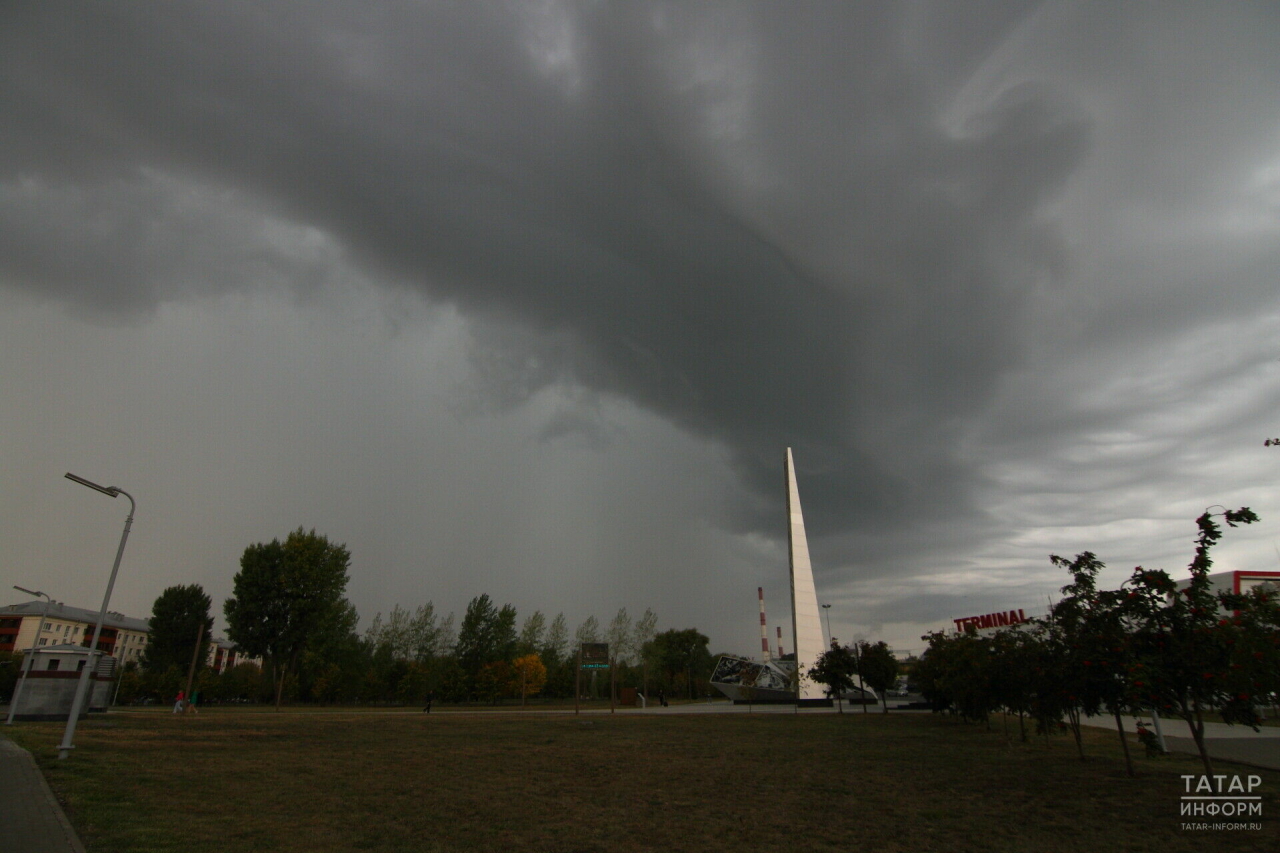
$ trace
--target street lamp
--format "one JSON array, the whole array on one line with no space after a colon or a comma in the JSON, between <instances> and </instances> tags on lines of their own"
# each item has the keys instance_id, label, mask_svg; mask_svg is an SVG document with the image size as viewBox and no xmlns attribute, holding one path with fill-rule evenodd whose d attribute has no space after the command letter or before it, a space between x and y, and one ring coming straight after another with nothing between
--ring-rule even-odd
<instances>
[{"instance_id":1,"label":"street lamp","mask_svg":"<svg viewBox=\"0 0 1280 853\"><path fill-rule=\"evenodd\" d=\"M31 669L35 652L43 633L51 604L51 597L41 591L30 590L15 584L13 588L33 596L45 597L46 603L43 609L36 635L32 642L32 647L25 656L23 673L11 697L9 713L5 725L12 725L17 710L19 697Z\"/></svg>"},{"instance_id":2,"label":"street lamp","mask_svg":"<svg viewBox=\"0 0 1280 853\"><path fill-rule=\"evenodd\" d=\"M110 598L137 505L131 495L118 487L104 487L67 472L66 478L114 498L123 493L130 501L131 508L126 520L100 611L89 648L89 653L84 667L81 671L62 742L59 746L59 760L67 758L74 747L73 738L81 709L85 704L91 674L96 668L95 663L101 631L109 605Z\"/></svg>"},{"instance_id":3,"label":"street lamp","mask_svg":"<svg viewBox=\"0 0 1280 853\"><path fill-rule=\"evenodd\" d=\"M824 615L826 616L829 642L833 642L835 638L831 634L829 618L829 611L832 605L827 603L821 605L825 612Z\"/></svg>"}]
</instances>

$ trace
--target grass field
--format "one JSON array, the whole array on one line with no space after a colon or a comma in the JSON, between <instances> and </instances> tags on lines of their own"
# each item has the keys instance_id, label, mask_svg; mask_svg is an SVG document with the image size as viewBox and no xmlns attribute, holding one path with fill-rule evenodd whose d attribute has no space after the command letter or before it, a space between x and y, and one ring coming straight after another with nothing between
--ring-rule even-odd
<instances>
[{"instance_id":1,"label":"grass field","mask_svg":"<svg viewBox=\"0 0 1280 853\"><path fill-rule=\"evenodd\" d=\"M862 851L1138 851L1280 851L1280 774L1223 764L1217 772L1262 775L1262 831L1186 831L1179 816L1180 774L1202 772L1190 756L1138 761L1139 779L1126 778L1115 733L1089 729L1086 762L1078 761L1069 738L1008 742L997 724L991 730L929 715L554 715L226 710L211 708L195 717L176 717L161 710L114 713L82 722L71 760L55 760L62 724L24 724L2 732L33 752L90 851L171 851L221 853L244 851L702 851L715 850Z\"/></svg>"}]
</instances>

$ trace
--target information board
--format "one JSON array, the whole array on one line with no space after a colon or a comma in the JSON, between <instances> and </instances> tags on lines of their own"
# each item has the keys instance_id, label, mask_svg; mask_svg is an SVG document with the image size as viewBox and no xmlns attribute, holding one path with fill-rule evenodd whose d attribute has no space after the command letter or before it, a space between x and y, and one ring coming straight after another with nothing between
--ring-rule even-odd
<instances>
[{"instance_id":1,"label":"information board","mask_svg":"<svg viewBox=\"0 0 1280 853\"><path fill-rule=\"evenodd\" d=\"M607 643L582 643L581 648L581 665L583 669L603 669L609 667L609 647Z\"/></svg>"}]
</instances>

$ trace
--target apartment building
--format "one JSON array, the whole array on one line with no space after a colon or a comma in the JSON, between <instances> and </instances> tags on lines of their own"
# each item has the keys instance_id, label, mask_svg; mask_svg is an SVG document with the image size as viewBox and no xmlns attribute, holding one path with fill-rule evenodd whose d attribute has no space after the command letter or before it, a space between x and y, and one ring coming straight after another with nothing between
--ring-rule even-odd
<instances>
[{"instance_id":1,"label":"apartment building","mask_svg":"<svg viewBox=\"0 0 1280 853\"><path fill-rule=\"evenodd\" d=\"M0 607L0 652L12 652L63 644L89 646L99 612L76 607L57 601L51 602L45 615L46 601L34 601ZM149 620L133 618L117 612L107 612L98 644L99 650L114 656L122 663L139 660L148 640Z\"/></svg>"}]
</instances>

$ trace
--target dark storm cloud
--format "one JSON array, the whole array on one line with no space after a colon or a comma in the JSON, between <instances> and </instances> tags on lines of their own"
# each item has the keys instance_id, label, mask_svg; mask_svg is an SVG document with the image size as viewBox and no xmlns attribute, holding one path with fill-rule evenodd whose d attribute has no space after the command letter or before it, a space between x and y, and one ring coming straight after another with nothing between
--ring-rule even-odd
<instances>
[{"instance_id":1,"label":"dark storm cloud","mask_svg":"<svg viewBox=\"0 0 1280 853\"><path fill-rule=\"evenodd\" d=\"M737 525L750 529L776 514L781 447L795 446L813 529L846 536L927 517L934 526L981 518L971 496L982 477L958 449L958 437L991 400L1003 378L1024 364L1028 342L1018 327L1031 294L1061 285L1070 256L1047 210L1091 155L1096 139L1095 105L1072 87L1083 77L1054 72L1051 50L1044 74L1014 75L968 95L965 87L1026 41L1041 10L991 3L962 16L954 4L760 5L640 4L416 4L268 6L248 3L68 6L9 4L0 23L3 135L0 273L9 281L104 311L293 277L304 286L340 259L390 282L410 284L474 317L494 389L514 403L555 382L623 397L730 448L738 471L755 492L739 500ZM1104 67L1145 24L1123 13L1099 49ZM1086 47L1105 15L1091 6L1074 33ZM579 415L563 414L546 435L593 430ZM308 228L341 247L306 252ZM261 223L276 223L286 237L267 239Z\"/></svg>"}]
</instances>

